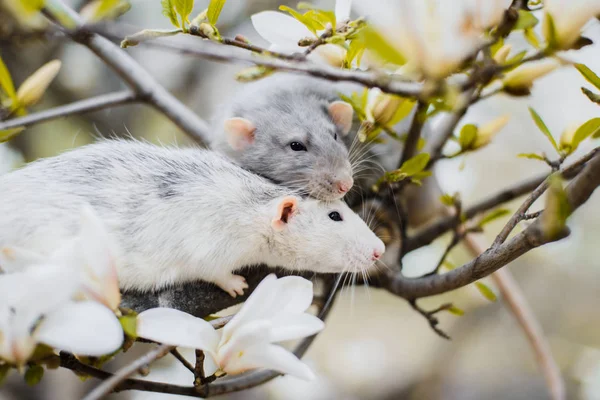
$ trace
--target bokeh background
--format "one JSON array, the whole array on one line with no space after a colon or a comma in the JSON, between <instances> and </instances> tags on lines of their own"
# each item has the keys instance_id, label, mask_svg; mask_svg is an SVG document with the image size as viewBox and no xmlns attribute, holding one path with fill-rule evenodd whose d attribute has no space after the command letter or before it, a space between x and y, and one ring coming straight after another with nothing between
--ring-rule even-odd
<instances>
[{"instance_id":1,"label":"bokeh background","mask_svg":"<svg viewBox=\"0 0 600 400\"><path fill-rule=\"evenodd\" d=\"M421 316L415 313L405 301L380 290L346 286L337 300L326 327L304 358L318 372L318 381L307 383L291 378L278 378L264 386L229 397L240 399L548 399L543 380L524 335L500 301L490 304L472 286L421 301L423 306L432 308L450 300L467 312L463 317L441 314L441 326L453 339L447 342L434 334ZM571 237L533 251L509 265L543 326L564 376L570 399L600 399L600 211L600 194L596 194L570 219ZM568 126L600 115L600 108L581 95L580 86L589 86L573 67L560 69L538 81L529 97L511 98L501 95L472 106L462 123L486 121L507 113L512 119L491 145L462 159L441 161L437 166L438 179L445 192L459 191L466 206L515 182L546 172L544 164L515 157L520 152L553 151L530 119L526 106L533 106L557 137ZM125 87L89 50L62 38L38 33L44 28L43 20L17 21L11 11L11 0L0 0L0 53L17 84L50 59L62 59L63 66L37 111ZM6 169L21 162L49 156L108 136L132 136L158 143L186 145L191 141L162 115L143 105L130 105L32 126L7 146L0 146L0 168ZM217 63L140 46L128 50L154 77L207 121L222 102L234 95L238 83L233 78L243 65ZM40 386L29 389L18 374L13 374L0 390L0 399L77 399L95 383L92 379L83 383L68 370L49 371ZM229 37L241 33L257 44L264 43L253 30L249 17L256 12L296 2L265 0L247 1L228 0L220 19L221 32ZM132 0L132 9L118 21L127 28L169 28L158 0ZM432 269L450 238L443 238L405 257L405 273L417 276ZM174 383L191 384L192 375L167 356L155 364L149 377ZM566 56L600 72L600 45L596 44ZM166 395L130 392L111 396L115 399L147 399L170 398ZM585 28L584 34L600 44L600 24L596 20ZM450 257L456 265L468 261L468 254L459 247ZM490 242L505 221L500 219L489 227L485 238ZM573 159L599 143L584 143ZM526 44L517 36L511 41L517 51ZM206 7L208 0L196 0L195 13ZM333 1L314 1L323 8L333 8ZM139 345L129 357L141 354L145 349ZM71 5L80 7L86 1L70 0ZM508 204L514 210L519 201ZM108 366L116 369L118 361Z\"/></svg>"}]
</instances>

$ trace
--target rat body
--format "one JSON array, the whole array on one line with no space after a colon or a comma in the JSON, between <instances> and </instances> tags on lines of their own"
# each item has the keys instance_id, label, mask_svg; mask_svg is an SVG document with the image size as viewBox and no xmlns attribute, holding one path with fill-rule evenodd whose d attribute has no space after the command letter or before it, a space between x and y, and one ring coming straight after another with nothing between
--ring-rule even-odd
<instances>
[{"instance_id":1,"label":"rat body","mask_svg":"<svg viewBox=\"0 0 600 400\"><path fill-rule=\"evenodd\" d=\"M223 105L212 121L211 148L225 154L242 167L291 188L297 189L313 197L324 200L335 200L343 197L354 184L348 150L343 139L351 130L353 119L353 109L349 104L340 100L333 86L325 84L315 84L315 79L293 77L288 74L276 74L270 77L247 84L233 96L231 101Z\"/></svg>"},{"instance_id":2,"label":"rat body","mask_svg":"<svg viewBox=\"0 0 600 400\"><path fill-rule=\"evenodd\" d=\"M117 243L115 259L121 288L148 291L174 284L197 280L213 282L234 296L247 287L244 279L232 273L243 266L261 264L295 270L309 270L317 272L335 272L369 269L385 250L384 245L358 216L341 201L326 203L297 196L294 191L274 184L237 166L216 152L193 148L165 148L133 141L104 141L32 163L22 169L0 176L0 247L12 246L49 255L65 241L74 236L78 229L78 209L89 203L104 222Z\"/></svg>"}]
</instances>

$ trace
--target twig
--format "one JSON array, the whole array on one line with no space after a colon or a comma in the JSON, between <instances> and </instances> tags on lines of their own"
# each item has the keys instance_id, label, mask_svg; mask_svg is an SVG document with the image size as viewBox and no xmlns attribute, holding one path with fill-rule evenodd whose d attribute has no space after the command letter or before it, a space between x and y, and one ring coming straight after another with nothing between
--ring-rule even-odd
<instances>
[{"instance_id":1,"label":"twig","mask_svg":"<svg viewBox=\"0 0 600 400\"><path fill-rule=\"evenodd\" d=\"M42 111L22 117L11 119L6 121L0 122L0 130L12 129L12 128L29 126L46 121L63 117L75 114L79 114L96 111L107 108L135 102L137 99L134 93L127 90L113 93L105 94L57 107Z\"/></svg>"},{"instance_id":2,"label":"twig","mask_svg":"<svg viewBox=\"0 0 600 400\"><path fill-rule=\"evenodd\" d=\"M312 53L316 48L326 43L327 39L331 37L333 34L333 29L332 27L328 27L319 37L319 38L312 43L303 53L304 57L306 57Z\"/></svg>"},{"instance_id":3,"label":"twig","mask_svg":"<svg viewBox=\"0 0 600 400\"><path fill-rule=\"evenodd\" d=\"M91 391L83 400L100 400L113 391L120 383L134 374L141 368L164 356L173 350L174 346L164 345L160 345L133 362L120 369L113 375L107 379Z\"/></svg>"},{"instance_id":4,"label":"twig","mask_svg":"<svg viewBox=\"0 0 600 400\"><path fill-rule=\"evenodd\" d=\"M539 366L545 378L552 400L564 400L566 396L565 386L557 363L553 356L549 345L544 335L543 330L514 278L508 269L502 268L493 273L491 277L502 294L502 298L524 332L534 352ZM465 239L465 245L475 258L486 250L472 235L467 235Z\"/></svg>"},{"instance_id":5,"label":"twig","mask_svg":"<svg viewBox=\"0 0 600 400\"><path fill-rule=\"evenodd\" d=\"M59 0L53 0L50 6L41 10L46 17L66 29L73 40L87 47L91 50L119 75L140 100L152 105L161 112L186 133L199 143L203 144L208 136L208 124L201 119L166 90L144 69L124 51L114 44L100 35L87 31L81 30L83 23L79 15ZM63 25L66 20L81 29L73 32Z\"/></svg>"},{"instance_id":6,"label":"twig","mask_svg":"<svg viewBox=\"0 0 600 400\"><path fill-rule=\"evenodd\" d=\"M470 207L464 209L464 214L468 220L481 213L497 207L499 205L517 198L532 191L537 187L544 182L548 175L545 175L526 180L492 195ZM409 252L426 245L430 243L438 237L457 226L458 224L454 216L447 216L434 223L422 230L407 239L403 248L407 252ZM600 149L596 148L576 162L562 170L561 175L566 179L570 179L576 176L580 172L583 167Z\"/></svg>"},{"instance_id":7,"label":"twig","mask_svg":"<svg viewBox=\"0 0 600 400\"><path fill-rule=\"evenodd\" d=\"M427 311L416 304L416 299L408 300L408 302L412 308L418 312L426 318L432 330L441 337L450 341L451 337L438 327L439 323L439 319L434 315L437 313L448 309L452 307L451 303L444 304L436 309L431 311Z\"/></svg>"},{"instance_id":8,"label":"twig","mask_svg":"<svg viewBox=\"0 0 600 400\"><path fill-rule=\"evenodd\" d=\"M184 367L190 371L190 372L195 373L194 366L185 359L177 349L173 349L172 348L171 353Z\"/></svg>"},{"instance_id":9,"label":"twig","mask_svg":"<svg viewBox=\"0 0 600 400\"><path fill-rule=\"evenodd\" d=\"M195 350L195 354L196 358L195 365L193 369L194 377L194 386L201 386L205 384L205 380L206 376L205 377L204 367L205 355L202 350Z\"/></svg>"},{"instance_id":10,"label":"twig","mask_svg":"<svg viewBox=\"0 0 600 400\"><path fill-rule=\"evenodd\" d=\"M414 116L409 129L400 161L398 165L398 169L405 162L416 154L417 149L422 130L425 120L426 114L429 104L426 102L419 100L417 104Z\"/></svg>"},{"instance_id":11,"label":"twig","mask_svg":"<svg viewBox=\"0 0 600 400\"><path fill-rule=\"evenodd\" d=\"M491 247L478 257L462 266L444 274L414 279L407 278L394 271L385 271L380 278L379 285L384 287L389 291L399 296L410 299L430 296L447 292L467 285L487 276L516 259L530 250L550 242L558 240L568 235L568 230L563 231L559 237L548 238L543 231L540 222L544 215L544 211L539 218L523 231L508 241L496 247ZM600 184L600 155L595 155L565 189L571 212L575 211L578 207L586 201Z\"/></svg>"}]
</instances>

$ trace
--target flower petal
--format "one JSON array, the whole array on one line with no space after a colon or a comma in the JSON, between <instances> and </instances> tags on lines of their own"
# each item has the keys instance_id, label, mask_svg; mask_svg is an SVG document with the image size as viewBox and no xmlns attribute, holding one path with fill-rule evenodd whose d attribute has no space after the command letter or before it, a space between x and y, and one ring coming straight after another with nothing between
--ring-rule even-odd
<instances>
[{"instance_id":1,"label":"flower petal","mask_svg":"<svg viewBox=\"0 0 600 400\"><path fill-rule=\"evenodd\" d=\"M0 249L0 271L9 272L7 273L21 271L33 265L46 263L46 260L41 255L23 248L12 246L8 246Z\"/></svg>"},{"instance_id":2,"label":"flower petal","mask_svg":"<svg viewBox=\"0 0 600 400\"><path fill-rule=\"evenodd\" d=\"M303 314L290 315L288 314L281 314L271 320L272 326L270 336L270 341L275 342L298 339L309 336L321 331L325 326L324 322L315 316L305 313Z\"/></svg>"},{"instance_id":3,"label":"flower petal","mask_svg":"<svg viewBox=\"0 0 600 400\"><path fill-rule=\"evenodd\" d=\"M229 341L218 348L217 361L221 368L224 369L226 365L241 354L248 348L258 345L265 345L268 343L270 336L271 323L266 320L254 320L241 325L238 329L234 331Z\"/></svg>"},{"instance_id":4,"label":"flower petal","mask_svg":"<svg viewBox=\"0 0 600 400\"><path fill-rule=\"evenodd\" d=\"M297 276L287 276L277 280L277 294L275 304L275 306L279 312L286 313L301 313L306 311L311 305L313 297L313 286L312 282L304 278Z\"/></svg>"},{"instance_id":5,"label":"flower petal","mask_svg":"<svg viewBox=\"0 0 600 400\"><path fill-rule=\"evenodd\" d=\"M314 36L310 30L299 21L292 17L276 11L263 11L251 16L252 24L259 35L267 41L290 51L290 52L301 51L302 48L298 46L298 41L303 38L309 36Z\"/></svg>"},{"instance_id":6,"label":"flower petal","mask_svg":"<svg viewBox=\"0 0 600 400\"><path fill-rule=\"evenodd\" d=\"M352 0L336 0L335 7L336 22L339 24L339 23L347 20L350 18L350 14L351 10Z\"/></svg>"},{"instance_id":7,"label":"flower petal","mask_svg":"<svg viewBox=\"0 0 600 400\"><path fill-rule=\"evenodd\" d=\"M203 350L215 354L219 340L219 334L208 322L181 311L168 308L154 308L140 313L137 318L137 332L138 336L161 343L176 346L186 347Z\"/></svg>"},{"instance_id":8,"label":"flower petal","mask_svg":"<svg viewBox=\"0 0 600 400\"><path fill-rule=\"evenodd\" d=\"M229 374L238 374L250 369L259 368L267 368L305 380L312 380L315 376L311 369L292 353L277 345L267 344L269 345L255 346L244 351L241 357L236 358L223 370Z\"/></svg>"},{"instance_id":9,"label":"flower petal","mask_svg":"<svg viewBox=\"0 0 600 400\"><path fill-rule=\"evenodd\" d=\"M83 302L71 302L50 313L44 318L35 331L34 334L38 341L58 349L67 351L78 355L99 356L111 353L120 348L123 342L123 331L119 322L113 312L101 304L89 301Z\"/></svg>"}]
</instances>

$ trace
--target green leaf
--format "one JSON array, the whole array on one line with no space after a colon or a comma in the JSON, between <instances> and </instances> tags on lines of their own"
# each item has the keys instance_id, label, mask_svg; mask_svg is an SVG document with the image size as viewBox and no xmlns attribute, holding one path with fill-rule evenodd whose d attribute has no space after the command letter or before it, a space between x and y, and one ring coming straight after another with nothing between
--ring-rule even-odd
<instances>
[{"instance_id":1,"label":"green leaf","mask_svg":"<svg viewBox=\"0 0 600 400\"><path fill-rule=\"evenodd\" d=\"M8 141L17 135L25 129L24 127L18 127L16 128L0 131L0 143Z\"/></svg>"},{"instance_id":2,"label":"green leaf","mask_svg":"<svg viewBox=\"0 0 600 400\"><path fill-rule=\"evenodd\" d=\"M366 48L373 52L383 60L398 65L402 65L406 63L406 59L395 47L390 44L384 36L370 26L367 26L361 30L360 35L361 40L364 42Z\"/></svg>"},{"instance_id":3,"label":"green leaf","mask_svg":"<svg viewBox=\"0 0 600 400\"><path fill-rule=\"evenodd\" d=\"M586 88L582 87L581 89L584 94L593 102L597 104L600 104L600 94L597 94L591 91Z\"/></svg>"},{"instance_id":4,"label":"green leaf","mask_svg":"<svg viewBox=\"0 0 600 400\"><path fill-rule=\"evenodd\" d=\"M547 32L547 42L548 40L547 47L550 49L554 49L559 47L558 42L554 20L550 13L545 13L545 28Z\"/></svg>"},{"instance_id":5,"label":"green leaf","mask_svg":"<svg viewBox=\"0 0 600 400\"><path fill-rule=\"evenodd\" d=\"M120 317L119 316L119 321L124 331L127 336L133 338L137 338L137 315L125 315Z\"/></svg>"},{"instance_id":6,"label":"green leaf","mask_svg":"<svg viewBox=\"0 0 600 400\"><path fill-rule=\"evenodd\" d=\"M44 6L45 4L45 0L19 0L19 2L22 6L26 13L32 13L40 11Z\"/></svg>"},{"instance_id":7,"label":"green leaf","mask_svg":"<svg viewBox=\"0 0 600 400\"><path fill-rule=\"evenodd\" d=\"M455 197L452 195L446 193L441 196L440 195L440 200L444 205L449 206L453 206L455 203Z\"/></svg>"},{"instance_id":8,"label":"green leaf","mask_svg":"<svg viewBox=\"0 0 600 400\"><path fill-rule=\"evenodd\" d=\"M345 59L344 60L344 68L351 68L352 64L355 59L358 66L360 67L360 62L366 48L365 49L364 43L358 40L353 40L350 44L347 50Z\"/></svg>"},{"instance_id":9,"label":"green leaf","mask_svg":"<svg viewBox=\"0 0 600 400\"><path fill-rule=\"evenodd\" d=\"M537 35L533 29L525 29L524 32L524 36L525 38L528 42L530 44L537 49L541 48L540 47L540 39Z\"/></svg>"},{"instance_id":10,"label":"green leaf","mask_svg":"<svg viewBox=\"0 0 600 400\"><path fill-rule=\"evenodd\" d=\"M162 14L167 17L168 17L170 21L175 27L182 28L182 27L177 17L177 16L172 0L161 0L162 10Z\"/></svg>"},{"instance_id":11,"label":"green leaf","mask_svg":"<svg viewBox=\"0 0 600 400\"><path fill-rule=\"evenodd\" d=\"M591 136L596 137L600 135L600 118L593 118L581 125L576 131L574 135L571 143L571 147L572 151L575 151L581 142Z\"/></svg>"},{"instance_id":12,"label":"green leaf","mask_svg":"<svg viewBox=\"0 0 600 400\"><path fill-rule=\"evenodd\" d=\"M596 74L584 64L575 64L575 67L586 80L593 85L598 89L600 89L600 77Z\"/></svg>"},{"instance_id":13,"label":"green leaf","mask_svg":"<svg viewBox=\"0 0 600 400\"><path fill-rule=\"evenodd\" d=\"M510 214L510 210L504 208L500 208L492 211L488 213L483 217L479 223L479 226L482 227L487 224L493 221L506 215Z\"/></svg>"},{"instance_id":14,"label":"green leaf","mask_svg":"<svg viewBox=\"0 0 600 400\"><path fill-rule=\"evenodd\" d=\"M556 151L559 152L559 148L554 138L545 124L541 118L535 110L531 107L529 107L529 110L532 117L535 123L540 130L546 137L550 142Z\"/></svg>"},{"instance_id":15,"label":"green leaf","mask_svg":"<svg viewBox=\"0 0 600 400\"><path fill-rule=\"evenodd\" d=\"M480 282L475 282L475 284L477 288L484 297L490 301L494 302L498 299L497 298L493 291L486 285Z\"/></svg>"},{"instance_id":16,"label":"green leaf","mask_svg":"<svg viewBox=\"0 0 600 400\"><path fill-rule=\"evenodd\" d=\"M29 367L25 373L24 377L25 381L29 386L33 386L38 384L41 380L44 374L44 368L39 365L34 365L30 367Z\"/></svg>"},{"instance_id":17,"label":"green leaf","mask_svg":"<svg viewBox=\"0 0 600 400\"><path fill-rule=\"evenodd\" d=\"M190 23L189 19L189 15L190 15L193 9L194 4L194 0L171 0L171 2L174 6L177 13L181 16L182 22L181 28L184 28L185 22Z\"/></svg>"},{"instance_id":18,"label":"green leaf","mask_svg":"<svg viewBox=\"0 0 600 400\"><path fill-rule=\"evenodd\" d=\"M465 313L463 310L453 305L449 307L445 310L452 314L459 316L463 316Z\"/></svg>"},{"instance_id":19,"label":"green leaf","mask_svg":"<svg viewBox=\"0 0 600 400\"><path fill-rule=\"evenodd\" d=\"M210 24L215 25L217 22L220 14L226 1L227 0L211 0L209 5L208 8L207 14L208 20Z\"/></svg>"},{"instance_id":20,"label":"green leaf","mask_svg":"<svg viewBox=\"0 0 600 400\"><path fill-rule=\"evenodd\" d=\"M526 11L522 9L518 11L518 19L513 29L514 30L519 30L528 29L532 28L538 24L539 20L534 16L532 12Z\"/></svg>"},{"instance_id":21,"label":"green leaf","mask_svg":"<svg viewBox=\"0 0 600 400\"><path fill-rule=\"evenodd\" d=\"M322 25L316 21L312 19L305 16L305 15L298 12L290 7L281 5L279 8L282 11L288 12L292 16L304 25L316 36L317 34L317 30L322 29Z\"/></svg>"},{"instance_id":22,"label":"green leaf","mask_svg":"<svg viewBox=\"0 0 600 400\"><path fill-rule=\"evenodd\" d=\"M430 155L427 153L421 153L404 162L401 167L398 171L409 176L411 176L422 172L427 165L430 159Z\"/></svg>"},{"instance_id":23,"label":"green leaf","mask_svg":"<svg viewBox=\"0 0 600 400\"><path fill-rule=\"evenodd\" d=\"M8 70L1 57L0 58L0 87L9 98L14 101L16 100L16 93L14 85L10 74Z\"/></svg>"},{"instance_id":24,"label":"green leaf","mask_svg":"<svg viewBox=\"0 0 600 400\"><path fill-rule=\"evenodd\" d=\"M461 129L459 136L458 142L462 150L468 150L472 148L476 140L477 136L478 129L476 125L472 124L465 124Z\"/></svg>"},{"instance_id":25,"label":"green leaf","mask_svg":"<svg viewBox=\"0 0 600 400\"><path fill-rule=\"evenodd\" d=\"M407 99L405 99L400 105L397 109L395 113L386 126L394 126L409 115L412 111L415 105L416 105L416 101Z\"/></svg>"},{"instance_id":26,"label":"green leaf","mask_svg":"<svg viewBox=\"0 0 600 400\"><path fill-rule=\"evenodd\" d=\"M516 156L520 158L534 159L546 162L546 159L542 156L538 154L534 153L520 153Z\"/></svg>"},{"instance_id":27,"label":"green leaf","mask_svg":"<svg viewBox=\"0 0 600 400\"><path fill-rule=\"evenodd\" d=\"M7 364L0 364L0 386L1 386L8 375L9 371L10 373L11 367Z\"/></svg>"}]
</instances>

